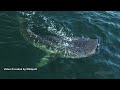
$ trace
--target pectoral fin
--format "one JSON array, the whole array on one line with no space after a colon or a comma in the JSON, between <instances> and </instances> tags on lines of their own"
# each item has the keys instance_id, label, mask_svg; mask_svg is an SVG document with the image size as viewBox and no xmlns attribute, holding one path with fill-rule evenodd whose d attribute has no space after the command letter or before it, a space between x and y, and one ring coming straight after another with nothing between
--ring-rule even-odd
<instances>
[{"instance_id":1,"label":"pectoral fin","mask_svg":"<svg viewBox=\"0 0 120 90\"><path fill-rule=\"evenodd\" d=\"M52 53L53 54L48 54L41 59L39 63L36 64L37 68L38 68L42 67L46 65L57 58L57 55Z\"/></svg>"}]
</instances>

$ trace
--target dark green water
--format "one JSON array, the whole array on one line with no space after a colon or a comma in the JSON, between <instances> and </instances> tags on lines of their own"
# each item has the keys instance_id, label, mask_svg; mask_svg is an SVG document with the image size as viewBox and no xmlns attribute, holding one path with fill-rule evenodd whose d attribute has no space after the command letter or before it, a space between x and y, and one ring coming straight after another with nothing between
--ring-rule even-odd
<instances>
[{"instance_id":1,"label":"dark green water","mask_svg":"<svg viewBox=\"0 0 120 90\"><path fill-rule=\"evenodd\" d=\"M37 12L14 12L10 11L8 12L0 12L0 78L15 78L13 79L20 78L30 78L34 79L43 78L47 79L50 78L69 79L90 78L98 78L113 79L120 78L120 12L114 11L71 11L58 12L60 11L52 12L53 11L46 12L48 11L42 12L43 11ZM51 31L57 36L61 36L59 35L68 36L83 36L92 37L96 37L100 40L99 52L94 55L91 56L86 58L74 59L75 60L69 59L63 59L59 58L43 67L38 69L37 71L5 71L4 68L35 68L35 64L40 61L40 60L46 53L40 49L36 48L27 42L20 33L20 26L18 16L21 16L20 15L24 16L26 18L30 19L30 24L35 26L36 27L32 29L34 30L39 29L42 31L36 33L40 33L44 36L45 34L49 34L49 30L45 28L48 27L52 27L52 30L54 29L57 31ZM62 33L58 33L56 32L62 29Z\"/></svg>"}]
</instances>

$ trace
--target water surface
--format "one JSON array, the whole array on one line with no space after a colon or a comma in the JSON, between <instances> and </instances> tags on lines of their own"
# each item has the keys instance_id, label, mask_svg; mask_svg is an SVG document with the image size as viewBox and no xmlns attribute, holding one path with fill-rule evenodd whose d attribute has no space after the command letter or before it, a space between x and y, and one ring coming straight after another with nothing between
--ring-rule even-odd
<instances>
[{"instance_id":1,"label":"water surface","mask_svg":"<svg viewBox=\"0 0 120 90\"><path fill-rule=\"evenodd\" d=\"M24 12L16 11L2 12L1 10L0 15L0 72L1 70L0 78L58 78L69 79L90 78L103 78L107 79L111 78L115 79L116 78L120 78L120 12L114 11L41 11L37 12L33 11L29 12L30 11ZM22 67L34 68L36 63L40 61L40 60L46 53L40 49L36 48L30 44L24 39L20 33L20 28L18 16L22 16L25 18L29 19L29 26L31 29L33 31L44 36L45 35L52 34L56 36L61 36L65 37L70 36L70 37L74 36L81 37L79 36L84 36L94 38L98 38L100 42L99 51L98 53L89 57L72 60L73 59L63 59L59 58L56 60L39 69L36 71L6 71L2 70L6 67L9 68L13 67L16 68L24 68Z\"/></svg>"}]
</instances>

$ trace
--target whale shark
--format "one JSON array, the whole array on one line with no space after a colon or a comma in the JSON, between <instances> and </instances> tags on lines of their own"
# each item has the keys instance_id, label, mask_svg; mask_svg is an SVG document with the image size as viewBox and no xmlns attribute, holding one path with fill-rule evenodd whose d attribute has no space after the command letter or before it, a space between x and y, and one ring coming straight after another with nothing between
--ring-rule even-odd
<instances>
[{"instance_id":1,"label":"whale shark","mask_svg":"<svg viewBox=\"0 0 120 90\"><path fill-rule=\"evenodd\" d=\"M37 65L39 67L41 67L47 64L51 61L55 59L56 57L67 58L75 59L78 58L82 58L90 56L94 54L95 54L97 47L98 43L98 39L93 39L82 37L60 37L49 35L39 35L34 32L28 27L27 23L25 23L25 20L21 19L21 27L20 31L24 38L30 43L34 46L46 52L47 53L40 61Z\"/></svg>"}]
</instances>

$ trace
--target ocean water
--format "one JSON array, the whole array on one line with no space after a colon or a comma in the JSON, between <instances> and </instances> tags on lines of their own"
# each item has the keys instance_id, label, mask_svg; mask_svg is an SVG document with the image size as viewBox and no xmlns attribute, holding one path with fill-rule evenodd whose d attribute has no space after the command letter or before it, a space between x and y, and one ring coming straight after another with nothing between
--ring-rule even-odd
<instances>
[{"instance_id":1,"label":"ocean water","mask_svg":"<svg viewBox=\"0 0 120 90\"><path fill-rule=\"evenodd\" d=\"M8 11L1 11L0 14L0 77L1 79L5 78L10 79L22 79L20 78L27 79L29 78L34 79L115 79L120 78L120 12L116 11ZM98 51L93 55L85 58L75 59L59 58L44 66L35 70L5 70L5 68L36 68L36 63L38 63L46 54L45 52L35 47L26 41L20 33L20 21L19 16L21 16L29 20L29 24L33 31L39 31L35 33L41 33L43 36L47 34L51 34L57 36L70 37L74 37L74 36L78 37L82 36L99 39L99 44ZM32 24L35 27L31 27Z\"/></svg>"}]
</instances>

